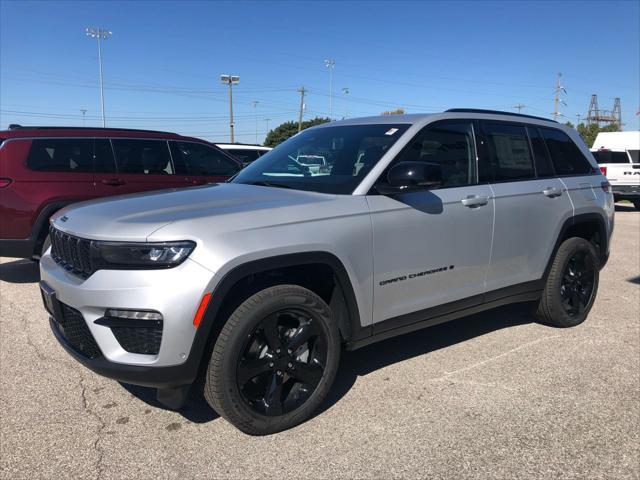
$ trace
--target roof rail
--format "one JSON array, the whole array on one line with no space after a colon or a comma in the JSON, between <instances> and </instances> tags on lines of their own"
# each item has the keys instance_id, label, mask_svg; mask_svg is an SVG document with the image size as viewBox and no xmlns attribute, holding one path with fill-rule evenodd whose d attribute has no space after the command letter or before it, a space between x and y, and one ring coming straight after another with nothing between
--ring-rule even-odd
<instances>
[{"instance_id":1,"label":"roof rail","mask_svg":"<svg viewBox=\"0 0 640 480\"><path fill-rule=\"evenodd\" d=\"M168 134L177 135L172 132L152 130L140 129L127 128L109 127L84 127L62 126L25 126L17 124L9 124L9 130L67 130L71 129L74 130L104 130L127 131L138 132L157 133Z\"/></svg>"},{"instance_id":2,"label":"roof rail","mask_svg":"<svg viewBox=\"0 0 640 480\"><path fill-rule=\"evenodd\" d=\"M445 111L447 112L470 113L497 114L498 115L505 115L535 119L558 123L557 121L542 117L524 114L493 110L484 109L462 108L453 108Z\"/></svg>"}]
</instances>

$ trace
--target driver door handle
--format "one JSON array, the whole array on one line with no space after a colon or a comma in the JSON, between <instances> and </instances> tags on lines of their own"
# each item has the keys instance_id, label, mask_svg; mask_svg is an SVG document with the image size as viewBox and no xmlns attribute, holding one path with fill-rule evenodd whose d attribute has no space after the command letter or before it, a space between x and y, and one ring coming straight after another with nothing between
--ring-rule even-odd
<instances>
[{"instance_id":1,"label":"driver door handle","mask_svg":"<svg viewBox=\"0 0 640 480\"><path fill-rule=\"evenodd\" d=\"M542 192L544 195L551 198L560 196L562 195L562 191L560 188L554 187L546 187Z\"/></svg>"},{"instance_id":2,"label":"driver door handle","mask_svg":"<svg viewBox=\"0 0 640 480\"><path fill-rule=\"evenodd\" d=\"M120 186L125 184L126 183L124 180L117 178L112 178L108 179L104 179L101 183L105 185L114 186Z\"/></svg>"},{"instance_id":3,"label":"driver door handle","mask_svg":"<svg viewBox=\"0 0 640 480\"><path fill-rule=\"evenodd\" d=\"M465 198L461 199L461 203L465 206L472 208L482 206L487 204L490 198L487 196L470 195Z\"/></svg>"}]
</instances>

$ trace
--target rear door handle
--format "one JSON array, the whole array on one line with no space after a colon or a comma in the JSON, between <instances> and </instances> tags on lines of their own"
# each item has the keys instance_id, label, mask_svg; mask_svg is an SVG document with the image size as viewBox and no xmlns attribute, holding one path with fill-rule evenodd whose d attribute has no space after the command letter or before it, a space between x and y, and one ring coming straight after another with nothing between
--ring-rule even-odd
<instances>
[{"instance_id":1,"label":"rear door handle","mask_svg":"<svg viewBox=\"0 0 640 480\"><path fill-rule=\"evenodd\" d=\"M551 198L561 196L562 194L562 190L556 187L546 187L542 192L544 195Z\"/></svg>"},{"instance_id":2,"label":"rear door handle","mask_svg":"<svg viewBox=\"0 0 640 480\"><path fill-rule=\"evenodd\" d=\"M470 207L477 207L482 206L487 204L490 198L487 196L470 195L465 198L461 199L461 203L465 206Z\"/></svg>"},{"instance_id":3,"label":"rear door handle","mask_svg":"<svg viewBox=\"0 0 640 480\"><path fill-rule=\"evenodd\" d=\"M105 185L114 186L121 186L125 184L126 182L121 179L115 178L112 178L108 179L103 179L101 183Z\"/></svg>"}]
</instances>

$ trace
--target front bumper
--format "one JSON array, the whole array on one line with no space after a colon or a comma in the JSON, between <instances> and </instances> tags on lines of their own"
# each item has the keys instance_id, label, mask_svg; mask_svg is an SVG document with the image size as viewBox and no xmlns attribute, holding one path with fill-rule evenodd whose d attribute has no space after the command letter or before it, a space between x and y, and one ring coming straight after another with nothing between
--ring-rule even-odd
<instances>
[{"instance_id":1,"label":"front bumper","mask_svg":"<svg viewBox=\"0 0 640 480\"><path fill-rule=\"evenodd\" d=\"M616 201L621 200L640 200L640 185L612 185L612 192Z\"/></svg>"},{"instance_id":2,"label":"front bumper","mask_svg":"<svg viewBox=\"0 0 640 480\"><path fill-rule=\"evenodd\" d=\"M123 382L159 388L171 388L192 383L196 376L202 351L191 351L197 331L193 324L193 318L213 273L188 258L182 265L171 269L130 271L116 270L100 270L84 280L60 267L47 252L40 261L41 279L55 294L56 301L79 312L99 350L98 355L88 356L71 344L57 326L54 320L50 321L53 333L62 346L77 360L90 369L100 374ZM123 348L109 326L94 323L110 308L118 309L155 310L163 315L162 336L158 353L154 355L131 353Z\"/></svg>"}]
</instances>

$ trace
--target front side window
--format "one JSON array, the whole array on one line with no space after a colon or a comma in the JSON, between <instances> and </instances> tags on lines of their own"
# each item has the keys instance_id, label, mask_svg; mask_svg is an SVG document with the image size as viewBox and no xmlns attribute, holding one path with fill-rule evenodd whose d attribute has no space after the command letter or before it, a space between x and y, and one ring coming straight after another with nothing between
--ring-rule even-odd
<instances>
[{"instance_id":1,"label":"front side window","mask_svg":"<svg viewBox=\"0 0 640 480\"><path fill-rule=\"evenodd\" d=\"M306 130L292 137L245 168L234 178L233 183L255 184L337 194L350 194L380 159L408 128L407 124L373 124L369 125L347 125L319 127Z\"/></svg>"},{"instance_id":2,"label":"front side window","mask_svg":"<svg viewBox=\"0 0 640 480\"><path fill-rule=\"evenodd\" d=\"M440 122L427 127L416 136L393 162L393 164L406 161L427 163L432 167L431 171L438 172L434 174L442 179L441 188L463 186L475 183L475 146L472 126L470 122Z\"/></svg>"},{"instance_id":3,"label":"front side window","mask_svg":"<svg viewBox=\"0 0 640 480\"><path fill-rule=\"evenodd\" d=\"M487 138L490 160L493 171L494 181L511 181L535 178L535 170L526 132L524 126L496 123L484 123L484 131Z\"/></svg>"},{"instance_id":4,"label":"front side window","mask_svg":"<svg viewBox=\"0 0 640 480\"><path fill-rule=\"evenodd\" d=\"M239 168L238 164L233 161L217 150L207 145L191 142L171 141L171 147L174 161L176 166L176 170L178 174L202 176L230 176L235 174Z\"/></svg>"},{"instance_id":5,"label":"front side window","mask_svg":"<svg viewBox=\"0 0 640 480\"><path fill-rule=\"evenodd\" d=\"M580 150L570 138L563 132L557 129L541 128L541 131L552 159L557 175L562 176L571 175L590 174L594 172L592 167Z\"/></svg>"},{"instance_id":6,"label":"front side window","mask_svg":"<svg viewBox=\"0 0 640 480\"><path fill-rule=\"evenodd\" d=\"M29 169L38 171L59 172L93 172L93 139L59 139L33 139L27 160L27 165Z\"/></svg>"},{"instance_id":7,"label":"front side window","mask_svg":"<svg viewBox=\"0 0 640 480\"><path fill-rule=\"evenodd\" d=\"M169 152L167 142L163 140L112 139L112 143L115 154L117 168L118 172L126 174L152 174L163 175L174 174Z\"/></svg>"}]
</instances>

